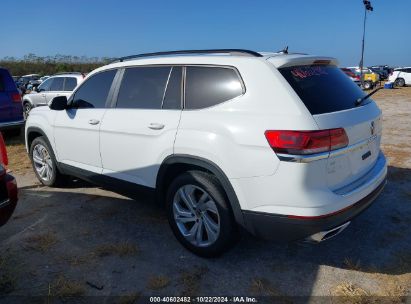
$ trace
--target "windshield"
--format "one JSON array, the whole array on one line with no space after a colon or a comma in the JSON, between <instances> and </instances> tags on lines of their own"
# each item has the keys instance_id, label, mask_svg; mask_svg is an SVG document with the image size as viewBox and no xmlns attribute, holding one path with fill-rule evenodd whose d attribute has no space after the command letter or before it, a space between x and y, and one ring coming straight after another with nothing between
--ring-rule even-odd
<instances>
[{"instance_id":1,"label":"windshield","mask_svg":"<svg viewBox=\"0 0 411 304\"><path fill-rule=\"evenodd\" d=\"M298 95L312 115L328 113L350 109L355 107L356 100L365 96L364 92L342 71L337 66L329 65L307 65L303 66L295 66L278 69ZM361 104L365 105L366 103Z\"/></svg>"}]
</instances>

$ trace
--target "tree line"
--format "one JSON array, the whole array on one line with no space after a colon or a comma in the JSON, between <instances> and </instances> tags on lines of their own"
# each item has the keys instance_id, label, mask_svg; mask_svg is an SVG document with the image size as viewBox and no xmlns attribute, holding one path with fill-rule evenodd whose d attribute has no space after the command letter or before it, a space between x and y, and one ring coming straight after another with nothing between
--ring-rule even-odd
<instances>
[{"instance_id":1,"label":"tree line","mask_svg":"<svg viewBox=\"0 0 411 304\"><path fill-rule=\"evenodd\" d=\"M51 75L62 72L78 72L87 73L95 69L112 61L115 58L103 57L98 57L76 56L58 54L54 56L39 56L31 53L21 58L17 58L8 56L0 59L0 66L9 70L12 75L20 76L30 74Z\"/></svg>"}]
</instances>

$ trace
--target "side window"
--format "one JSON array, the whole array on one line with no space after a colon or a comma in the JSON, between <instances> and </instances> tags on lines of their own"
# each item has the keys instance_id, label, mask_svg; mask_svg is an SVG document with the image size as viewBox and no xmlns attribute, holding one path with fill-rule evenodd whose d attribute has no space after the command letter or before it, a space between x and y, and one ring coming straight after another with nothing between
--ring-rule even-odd
<instances>
[{"instance_id":1,"label":"side window","mask_svg":"<svg viewBox=\"0 0 411 304\"><path fill-rule=\"evenodd\" d=\"M165 109L181 109L182 86L182 67L176 66L178 67L173 67L169 78L166 90L164 97L162 108Z\"/></svg>"},{"instance_id":2,"label":"side window","mask_svg":"<svg viewBox=\"0 0 411 304\"><path fill-rule=\"evenodd\" d=\"M39 85L38 90L41 91L48 91L50 90L50 86L52 85L54 78L49 78L47 79Z\"/></svg>"},{"instance_id":3,"label":"side window","mask_svg":"<svg viewBox=\"0 0 411 304\"><path fill-rule=\"evenodd\" d=\"M185 109L198 109L210 107L234 98L243 94L242 84L236 71L230 68L210 67L198 67L188 66L186 69L186 90Z\"/></svg>"},{"instance_id":4,"label":"side window","mask_svg":"<svg viewBox=\"0 0 411 304\"><path fill-rule=\"evenodd\" d=\"M171 67L137 67L133 68L127 68L124 73L117 100L117 108L128 108L151 109L161 109L163 99L166 85L171 71Z\"/></svg>"},{"instance_id":5,"label":"side window","mask_svg":"<svg viewBox=\"0 0 411 304\"><path fill-rule=\"evenodd\" d=\"M50 87L49 91L63 91L64 77L55 77Z\"/></svg>"},{"instance_id":6,"label":"side window","mask_svg":"<svg viewBox=\"0 0 411 304\"><path fill-rule=\"evenodd\" d=\"M77 84L77 79L73 77L66 77L65 80L64 87L64 91L73 91Z\"/></svg>"},{"instance_id":7,"label":"side window","mask_svg":"<svg viewBox=\"0 0 411 304\"><path fill-rule=\"evenodd\" d=\"M101 72L92 76L82 84L75 94L72 101L73 107L80 108L104 108L106 103L111 86L117 70L111 70L107 71Z\"/></svg>"},{"instance_id":8,"label":"side window","mask_svg":"<svg viewBox=\"0 0 411 304\"><path fill-rule=\"evenodd\" d=\"M406 71L407 73L411 73L411 68L407 68Z\"/></svg>"}]
</instances>

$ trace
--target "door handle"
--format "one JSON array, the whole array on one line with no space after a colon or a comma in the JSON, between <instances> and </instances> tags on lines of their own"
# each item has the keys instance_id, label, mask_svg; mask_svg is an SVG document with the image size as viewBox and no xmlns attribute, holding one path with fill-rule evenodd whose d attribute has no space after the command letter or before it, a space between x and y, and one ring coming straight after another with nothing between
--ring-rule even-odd
<instances>
[{"instance_id":1,"label":"door handle","mask_svg":"<svg viewBox=\"0 0 411 304\"><path fill-rule=\"evenodd\" d=\"M44 97L46 96L43 92L43 94L40 95Z\"/></svg>"},{"instance_id":2,"label":"door handle","mask_svg":"<svg viewBox=\"0 0 411 304\"><path fill-rule=\"evenodd\" d=\"M164 128L165 126L164 124L156 123L150 123L148 127L151 129L156 130L160 130Z\"/></svg>"},{"instance_id":3,"label":"door handle","mask_svg":"<svg viewBox=\"0 0 411 304\"><path fill-rule=\"evenodd\" d=\"M90 119L89 122L89 124L94 125L100 124L99 123L100 121L96 119Z\"/></svg>"}]
</instances>

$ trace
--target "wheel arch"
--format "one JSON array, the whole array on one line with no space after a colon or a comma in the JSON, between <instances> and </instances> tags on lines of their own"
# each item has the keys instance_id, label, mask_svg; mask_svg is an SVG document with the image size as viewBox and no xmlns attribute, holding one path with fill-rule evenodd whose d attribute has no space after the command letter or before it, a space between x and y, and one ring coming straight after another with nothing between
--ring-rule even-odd
<instances>
[{"instance_id":1,"label":"wheel arch","mask_svg":"<svg viewBox=\"0 0 411 304\"><path fill-rule=\"evenodd\" d=\"M55 150L54 152L53 146L49 140L49 139L45 132L41 129L37 127L28 127L26 131L26 142L27 152L30 153L30 149L31 145L35 138L42 136L46 142L49 146L54 157L56 161L56 165L59 171L61 172L61 167L60 169L59 163L56 157Z\"/></svg>"},{"instance_id":2,"label":"wheel arch","mask_svg":"<svg viewBox=\"0 0 411 304\"><path fill-rule=\"evenodd\" d=\"M28 103L32 106L30 107L33 107L33 104L31 100L27 98L23 98L22 105L23 103L23 105Z\"/></svg>"},{"instance_id":3,"label":"wheel arch","mask_svg":"<svg viewBox=\"0 0 411 304\"><path fill-rule=\"evenodd\" d=\"M157 176L156 183L156 188L157 198L160 202L164 201L167 188L173 178L180 174L189 170L199 170L208 172L214 175L218 179L226 194L232 210L236 222L242 226L245 226L243 215L237 196L229 180L221 168L212 161L199 157L188 155L171 155L164 160L160 166Z\"/></svg>"}]
</instances>

